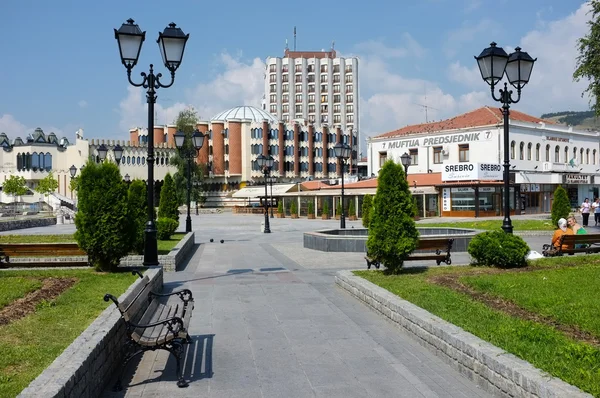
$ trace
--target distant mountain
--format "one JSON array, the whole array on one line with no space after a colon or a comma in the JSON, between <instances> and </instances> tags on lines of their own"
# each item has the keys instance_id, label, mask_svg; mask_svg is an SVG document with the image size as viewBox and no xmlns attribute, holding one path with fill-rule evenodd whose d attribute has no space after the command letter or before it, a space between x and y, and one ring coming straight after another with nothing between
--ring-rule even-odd
<instances>
[{"instance_id":1,"label":"distant mountain","mask_svg":"<svg viewBox=\"0 0 600 398\"><path fill-rule=\"evenodd\" d=\"M560 112L546 113L540 116L541 118L553 121L562 124L568 125L578 129L587 130L587 129L600 130L600 119L595 116L593 111L564 111Z\"/></svg>"}]
</instances>

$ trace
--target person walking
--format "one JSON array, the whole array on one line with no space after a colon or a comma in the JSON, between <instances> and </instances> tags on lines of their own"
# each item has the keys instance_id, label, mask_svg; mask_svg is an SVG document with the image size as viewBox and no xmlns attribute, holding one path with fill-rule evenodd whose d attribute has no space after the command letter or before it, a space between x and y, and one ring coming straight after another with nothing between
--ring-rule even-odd
<instances>
[{"instance_id":1,"label":"person walking","mask_svg":"<svg viewBox=\"0 0 600 398\"><path fill-rule=\"evenodd\" d=\"M585 198L584 201L581 206L580 211L581 212L583 221L581 222L583 223L583 227L587 227L588 225L588 221L591 208L591 205L588 198Z\"/></svg>"},{"instance_id":2,"label":"person walking","mask_svg":"<svg viewBox=\"0 0 600 398\"><path fill-rule=\"evenodd\" d=\"M592 203L592 207L594 214L595 226L598 226L598 224L600 221L600 198L596 198L593 204Z\"/></svg>"}]
</instances>

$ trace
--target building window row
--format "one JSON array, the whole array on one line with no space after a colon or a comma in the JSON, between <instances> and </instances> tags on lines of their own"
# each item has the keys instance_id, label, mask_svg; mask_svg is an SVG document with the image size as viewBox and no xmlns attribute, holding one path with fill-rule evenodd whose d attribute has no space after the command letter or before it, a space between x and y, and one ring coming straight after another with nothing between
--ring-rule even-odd
<instances>
[{"instance_id":1,"label":"building window row","mask_svg":"<svg viewBox=\"0 0 600 398\"><path fill-rule=\"evenodd\" d=\"M17 154L17 170L50 171L52 170L52 155L49 153L40 153L34 152L33 154L27 153L21 153Z\"/></svg>"},{"instance_id":2,"label":"building window row","mask_svg":"<svg viewBox=\"0 0 600 398\"><path fill-rule=\"evenodd\" d=\"M575 147L571 149L567 146L561 149L559 145L554 146L554 154L553 163L569 163L588 164L597 165L597 150L593 148L593 150ZM519 160L533 160L534 156L536 161L540 161L541 144L536 144L535 149L535 153L533 153L533 143L528 143L525 149L525 142L519 142ZM552 146L548 143L545 148L545 161L550 163ZM516 142L512 140L510 147L510 155L511 159L516 159Z\"/></svg>"}]
</instances>

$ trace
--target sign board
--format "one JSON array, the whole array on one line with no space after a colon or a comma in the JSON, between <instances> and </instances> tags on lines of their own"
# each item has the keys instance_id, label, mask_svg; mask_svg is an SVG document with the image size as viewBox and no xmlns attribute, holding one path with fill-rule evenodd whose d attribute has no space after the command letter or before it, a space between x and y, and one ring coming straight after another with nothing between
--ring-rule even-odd
<instances>
[{"instance_id":1,"label":"sign board","mask_svg":"<svg viewBox=\"0 0 600 398\"><path fill-rule=\"evenodd\" d=\"M464 193L474 193L474 188L466 187L457 187L455 188L451 188L451 192Z\"/></svg>"},{"instance_id":2,"label":"sign board","mask_svg":"<svg viewBox=\"0 0 600 398\"><path fill-rule=\"evenodd\" d=\"M521 184L520 187L521 192L540 192L540 184L531 183L524 183L526 184Z\"/></svg>"},{"instance_id":3,"label":"sign board","mask_svg":"<svg viewBox=\"0 0 600 398\"><path fill-rule=\"evenodd\" d=\"M442 171L442 181L480 180L503 180L503 172L501 164L476 163L462 162L463 163L451 164L444 164Z\"/></svg>"},{"instance_id":4,"label":"sign board","mask_svg":"<svg viewBox=\"0 0 600 398\"><path fill-rule=\"evenodd\" d=\"M479 187L479 192L484 193L492 193L496 192L496 188L494 187Z\"/></svg>"},{"instance_id":5,"label":"sign board","mask_svg":"<svg viewBox=\"0 0 600 398\"><path fill-rule=\"evenodd\" d=\"M443 188L442 191L442 205L443 211L450 211L451 207L450 196L450 188Z\"/></svg>"},{"instance_id":6,"label":"sign board","mask_svg":"<svg viewBox=\"0 0 600 398\"><path fill-rule=\"evenodd\" d=\"M402 139L393 140L385 142L382 142L382 150L387 150L396 149L439 146L450 144L466 143L491 140L493 135L491 131L484 132L464 133L458 133L446 135L434 136L430 136L422 138Z\"/></svg>"},{"instance_id":7,"label":"sign board","mask_svg":"<svg viewBox=\"0 0 600 398\"><path fill-rule=\"evenodd\" d=\"M590 176L588 175L574 174L565 174L564 177L564 183L567 184L590 184Z\"/></svg>"}]
</instances>

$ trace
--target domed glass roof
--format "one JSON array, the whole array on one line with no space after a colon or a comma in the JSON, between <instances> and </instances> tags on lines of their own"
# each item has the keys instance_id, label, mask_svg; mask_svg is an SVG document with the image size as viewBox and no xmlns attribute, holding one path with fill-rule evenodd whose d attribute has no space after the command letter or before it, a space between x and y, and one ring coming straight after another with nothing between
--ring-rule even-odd
<instances>
[{"instance_id":1,"label":"domed glass roof","mask_svg":"<svg viewBox=\"0 0 600 398\"><path fill-rule=\"evenodd\" d=\"M217 114L211 118L211 121L228 121L232 119L250 119L255 122L262 122L264 119L271 123L279 122L277 118L271 114L265 111L255 107L251 106L238 106L240 107L235 107Z\"/></svg>"}]
</instances>

